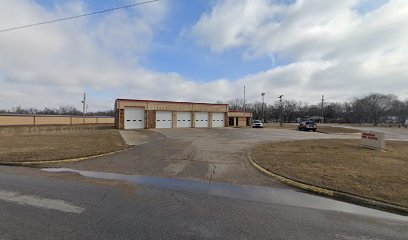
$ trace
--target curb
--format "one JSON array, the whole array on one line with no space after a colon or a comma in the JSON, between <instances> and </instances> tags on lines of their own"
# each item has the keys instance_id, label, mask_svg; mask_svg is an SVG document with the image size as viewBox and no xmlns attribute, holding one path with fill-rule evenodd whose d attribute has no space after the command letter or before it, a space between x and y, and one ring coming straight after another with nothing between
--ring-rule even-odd
<instances>
[{"instance_id":1,"label":"curb","mask_svg":"<svg viewBox=\"0 0 408 240\"><path fill-rule=\"evenodd\" d=\"M306 191L319 194L325 196L362 206L390 212L393 213L405 216L408 216L408 208L406 208L389 203L375 200L351 194L334 190L324 188L313 185L308 184L288 178L282 176L269 171L257 164L252 158L251 154L248 151L248 158L251 163L257 170L286 184Z\"/></svg>"},{"instance_id":2,"label":"curb","mask_svg":"<svg viewBox=\"0 0 408 240\"><path fill-rule=\"evenodd\" d=\"M21 162L0 162L0 165L11 166L34 166L42 164L49 164L68 163L77 162L86 160L105 156L129 150L133 148L135 146L132 146L127 148L110 152L89 156L77 158L68 159L54 160L35 161Z\"/></svg>"}]
</instances>

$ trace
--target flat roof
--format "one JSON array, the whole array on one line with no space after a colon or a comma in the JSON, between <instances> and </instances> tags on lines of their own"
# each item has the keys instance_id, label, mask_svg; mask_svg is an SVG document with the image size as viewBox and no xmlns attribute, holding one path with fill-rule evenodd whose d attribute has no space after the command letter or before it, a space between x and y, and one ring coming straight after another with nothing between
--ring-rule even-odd
<instances>
[{"instance_id":1,"label":"flat roof","mask_svg":"<svg viewBox=\"0 0 408 240\"><path fill-rule=\"evenodd\" d=\"M225 104L209 103L191 102L175 101L171 101L155 100L151 100L133 99L116 99L116 101L126 101L143 102L147 102L164 103L172 103L189 104L193 104L210 105L216 105L227 106L230 104Z\"/></svg>"},{"instance_id":2,"label":"flat roof","mask_svg":"<svg viewBox=\"0 0 408 240\"><path fill-rule=\"evenodd\" d=\"M35 116L36 117L66 117L83 118L112 118L115 116L99 116L89 115L83 116L82 114L80 115L61 115L57 114L53 115L47 114L24 114L6 113L1 113L0 116L9 116L20 117L24 116L27 117L27 116L31 117Z\"/></svg>"}]
</instances>

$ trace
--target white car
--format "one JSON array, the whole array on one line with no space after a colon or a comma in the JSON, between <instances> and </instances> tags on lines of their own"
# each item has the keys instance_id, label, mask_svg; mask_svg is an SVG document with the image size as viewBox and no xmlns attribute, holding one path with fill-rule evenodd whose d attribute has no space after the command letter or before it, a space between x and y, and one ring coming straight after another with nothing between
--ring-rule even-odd
<instances>
[{"instance_id":1,"label":"white car","mask_svg":"<svg viewBox=\"0 0 408 240\"><path fill-rule=\"evenodd\" d=\"M252 128L263 128L263 125L261 121L259 120L254 120L253 123Z\"/></svg>"}]
</instances>

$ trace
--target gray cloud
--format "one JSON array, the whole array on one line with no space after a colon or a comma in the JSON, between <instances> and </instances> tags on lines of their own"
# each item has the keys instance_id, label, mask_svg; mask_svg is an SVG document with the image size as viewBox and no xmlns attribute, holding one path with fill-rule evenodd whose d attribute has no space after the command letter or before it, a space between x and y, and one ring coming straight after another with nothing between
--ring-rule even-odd
<instances>
[{"instance_id":1,"label":"gray cloud","mask_svg":"<svg viewBox=\"0 0 408 240\"><path fill-rule=\"evenodd\" d=\"M356 6L361 7L366 1L349 0L343 1L308 0L300 0L290 5L286 5L266 0L248 1L238 1L226 0L217 2L210 12L203 14L199 21L189 30L196 38L197 43L201 46L205 46L216 52L222 52L232 48L243 48L243 58L254 58L276 54L293 60L295 64L288 65L284 74L276 74L283 69L272 69L252 76L259 82L267 82L262 87L270 89L277 86L283 92L288 92L292 97L301 100L308 100L316 97L321 93L328 93L333 94L333 99L345 100L352 94L356 95L373 91L393 93L397 94L404 98L408 97L407 92L406 80L408 76L406 69L408 65L407 51L408 47L408 33L400 28L408 24L408 3L403 0L390 1L386 4L363 15L356 10ZM305 69L301 63L308 63L312 65ZM331 65L328 67L317 67L321 63ZM275 74L275 80L269 76Z\"/></svg>"},{"instance_id":2,"label":"gray cloud","mask_svg":"<svg viewBox=\"0 0 408 240\"><path fill-rule=\"evenodd\" d=\"M242 58L248 61L255 58L267 56L277 56L293 59L292 63L248 74L237 79L218 79L205 83L194 81L174 72L159 72L144 68L141 61L153 46L152 41L159 30L166 26L166 17L172 6L166 0L155 3L154 7L135 8L128 12L120 12L56 24L0 34L0 108L9 108L18 105L40 107L71 104L80 108L81 95L86 90L90 95L90 111L111 108L115 98L144 98L170 100L207 101L225 100L242 97L244 84L247 90L247 99L251 101L260 100L260 92L267 92L266 102L274 102L281 93L288 98L311 102L318 102L321 94L325 94L330 101L348 100L351 96L376 91L395 94L407 99L408 33L402 29L408 22L408 3L403 0L394 0L371 12L361 15L354 8L361 3L356 0L335 1L317 0L300 0L291 5L286 5L267 0L227 1L216 1L209 12L203 13L199 20L188 30L184 29L180 37L195 40L199 46L218 52L234 49L242 49ZM0 11L0 27L13 26L86 12L88 7L79 1L65 3L52 10L43 8L34 1L21 1L4 2Z\"/></svg>"}]
</instances>

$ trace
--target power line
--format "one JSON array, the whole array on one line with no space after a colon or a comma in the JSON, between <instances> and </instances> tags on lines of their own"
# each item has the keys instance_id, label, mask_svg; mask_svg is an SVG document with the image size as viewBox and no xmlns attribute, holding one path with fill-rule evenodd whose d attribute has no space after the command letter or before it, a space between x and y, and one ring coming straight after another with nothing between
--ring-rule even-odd
<instances>
[{"instance_id":1,"label":"power line","mask_svg":"<svg viewBox=\"0 0 408 240\"><path fill-rule=\"evenodd\" d=\"M160 0L151 0L149 1L141 2L123 6L107 9L88 13L79 15L56 19L42 22L14 27L0 30L0 33L10 31L27 28L58 22L63 21L90 16L104 13L109 12L116 11L122 9L133 7L140 5L148 4L159 1Z\"/></svg>"}]
</instances>

